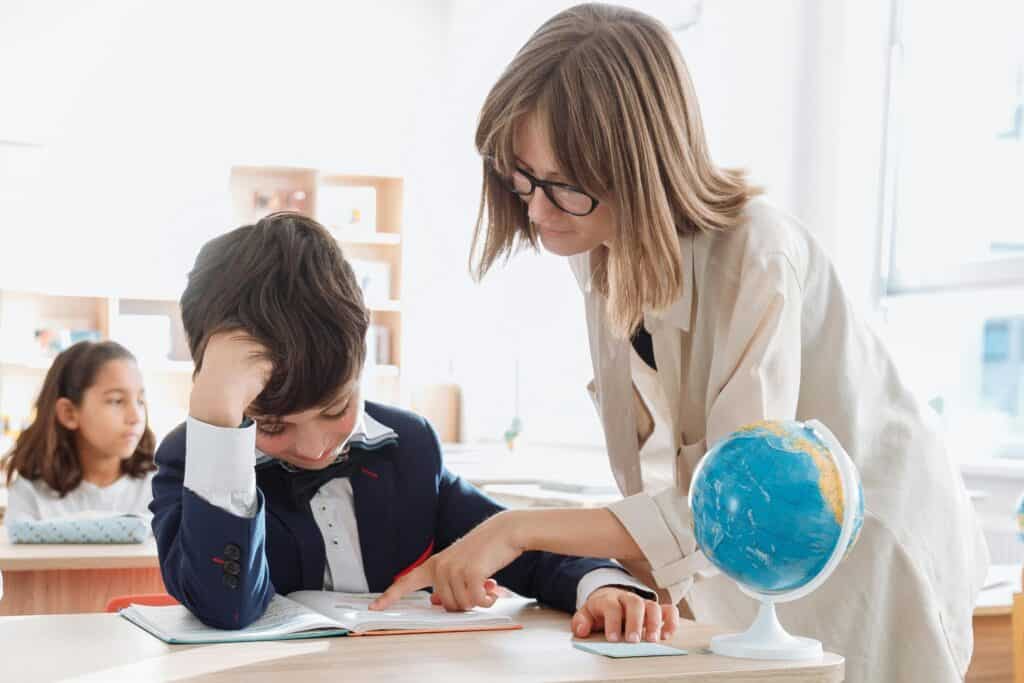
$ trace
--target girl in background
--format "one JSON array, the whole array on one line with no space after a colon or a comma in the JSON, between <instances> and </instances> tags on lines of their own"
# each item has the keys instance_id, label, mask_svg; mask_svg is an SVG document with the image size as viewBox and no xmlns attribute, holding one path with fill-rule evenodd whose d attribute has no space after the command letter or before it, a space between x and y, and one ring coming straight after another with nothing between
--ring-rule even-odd
<instances>
[{"instance_id":1,"label":"girl in background","mask_svg":"<svg viewBox=\"0 0 1024 683\"><path fill-rule=\"evenodd\" d=\"M24 520L46 520L94 511L148 515L154 459L155 438L148 425L142 377L133 354L116 342L79 342L58 355L48 371L36 403L36 416L31 425L20 434L12 451L2 461L9 493L6 523Z\"/></svg>"}]
</instances>

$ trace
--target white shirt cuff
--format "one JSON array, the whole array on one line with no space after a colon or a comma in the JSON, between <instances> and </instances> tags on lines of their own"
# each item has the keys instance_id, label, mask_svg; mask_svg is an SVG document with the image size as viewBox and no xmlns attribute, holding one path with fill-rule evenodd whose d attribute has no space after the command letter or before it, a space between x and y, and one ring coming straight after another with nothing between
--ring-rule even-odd
<instances>
[{"instance_id":1,"label":"white shirt cuff","mask_svg":"<svg viewBox=\"0 0 1024 683\"><path fill-rule=\"evenodd\" d=\"M648 594L651 600L657 600L655 592L623 570L611 568L600 568L587 573L578 582L576 608L580 609L595 590L607 586L621 586L635 588Z\"/></svg>"},{"instance_id":2,"label":"white shirt cuff","mask_svg":"<svg viewBox=\"0 0 1024 683\"><path fill-rule=\"evenodd\" d=\"M255 472L255 445L256 427L254 423L238 428L224 428L210 425L189 416L187 420L184 486L211 504L239 517L254 518L258 507Z\"/></svg>"}]
</instances>

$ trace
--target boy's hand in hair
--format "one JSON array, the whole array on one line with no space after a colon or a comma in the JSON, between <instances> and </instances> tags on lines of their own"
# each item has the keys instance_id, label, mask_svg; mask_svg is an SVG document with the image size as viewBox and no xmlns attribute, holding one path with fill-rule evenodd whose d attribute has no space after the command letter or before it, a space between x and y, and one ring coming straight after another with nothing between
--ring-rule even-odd
<instances>
[{"instance_id":1,"label":"boy's hand in hair","mask_svg":"<svg viewBox=\"0 0 1024 683\"><path fill-rule=\"evenodd\" d=\"M200 371L196 375L191 393L189 411L190 416L211 425L228 428L238 427L243 422L245 410L263 390L272 373L272 363L267 359L264 347L239 330L218 333L211 336L205 348Z\"/></svg>"}]
</instances>

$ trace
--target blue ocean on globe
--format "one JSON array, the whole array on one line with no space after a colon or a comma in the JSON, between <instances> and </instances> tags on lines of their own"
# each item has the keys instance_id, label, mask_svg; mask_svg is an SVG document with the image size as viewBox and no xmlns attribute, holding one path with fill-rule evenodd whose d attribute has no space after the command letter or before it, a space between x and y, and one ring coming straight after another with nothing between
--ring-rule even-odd
<instances>
[{"instance_id":1,"label":"blue ocean on globe","mask_svg":"<svg viewBox=\"0 0 1024 683\"><path fill-rule=\"evenodd\" d=\"M1016 507L1017 525L1017 534L1019 540L1024 541L1024 493L1018 499Z\"/></svg>"},{"instance_id":2,"label":"blue ocean on globe","mask_svg":"<svg viewBox=\"0 0 1024 683\"><path fill-rule=\"evenodd\" d=\"M751 590L770 594L790 591L806 585L822 571L839 541L844 510L841 475L825 443L812 429L797 421L763 421L743 428L720 441L706 454L690 491L697 545L719 570ZM863 495L859 495L853 533L845 553L852 548L863 524ZM859 478L855 486L861 491Z\"/></svg>"}]
</instances>

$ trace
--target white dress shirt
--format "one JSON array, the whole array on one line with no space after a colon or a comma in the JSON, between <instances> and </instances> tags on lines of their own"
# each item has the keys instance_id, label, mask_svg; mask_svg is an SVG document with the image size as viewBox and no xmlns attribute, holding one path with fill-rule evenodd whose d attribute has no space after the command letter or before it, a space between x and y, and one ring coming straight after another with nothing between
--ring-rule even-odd
<instances>
[{"instance_id":1,"label":"white dress shirt","mask_svg":"<svg viewBox=\"0 0 1024 683\"><path fill-rule=\"evenodd\" d=\"M223 428L210 425L188 416L187 420L184 486L211 504L239 517L254 517L257 507L255 465L270 458L255 448L256 425L252 424L239 428ZM351 484L348 478L336 478L323 485L311 499L311 510L323 537L326 553L324 589L343 592L368 592L368 584L364 569ZM611 585L631 587L652 594L647 587L623 570L602 567L583 576L577 587L577 607L581 606L595 589ZM353 433L339 449L339 453L353 444L372 444L397 437L394 431L363 412L357 420Z\"/></svg>"}]
</instances>

